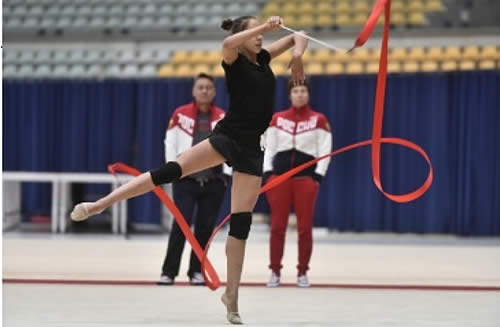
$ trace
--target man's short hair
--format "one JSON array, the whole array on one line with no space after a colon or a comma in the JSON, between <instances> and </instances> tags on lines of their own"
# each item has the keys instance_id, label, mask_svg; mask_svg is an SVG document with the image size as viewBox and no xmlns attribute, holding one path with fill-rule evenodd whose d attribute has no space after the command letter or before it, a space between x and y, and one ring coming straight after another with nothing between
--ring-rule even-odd
<instances>
[{"instance_id":1,"label":"man's short hair","mask_svg":"<svg viewBox=\"0 0 500 327\"><path fill-rule=\"evenodd\" d=\"M206 79L210 80L215 86L215 80L213 76L203 72L201 72L196 76L194 80L195 82L200 79Z\"/></svg>"}]
</instances>

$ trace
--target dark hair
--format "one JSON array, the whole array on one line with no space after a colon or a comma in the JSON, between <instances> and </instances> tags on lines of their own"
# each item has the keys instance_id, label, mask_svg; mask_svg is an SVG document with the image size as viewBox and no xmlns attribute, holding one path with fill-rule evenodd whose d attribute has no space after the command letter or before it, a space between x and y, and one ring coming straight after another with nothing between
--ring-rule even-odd
<instances>
[{"instance_id":1,"label":"dark hair","mask_svg":"<svg viewBox=\"0 0 500 327\"><path fill-rule=\"evenodd\" d=\"M288 84L288 94L290 95L292 88L296 87L297 86L305 86L307 89L310 96L311 94L311 87L309 82L308 79L305 79L303 84L299 85L294 85L293 79L289 79Z\"/></svg>"},{"instance_id":2,"label":"dark hair","mask_svg":"<svg viewBox=\"0 0 500 327\"><path fill-rule=\"evenodd\" d=\"M231 34L235 34L244 30L247 28L249 20L252 19L258 19L254 16L242 16L233 20L229 18L224 20L221 24L221 28L228 31L231 31Z\"/></svg>"},{"instance_id":3,"label":"dark hair","mask_svg":"<svg viewBox=\"0 0 500 327\"><path fill-rule=\"evenodd\" d=\"M198 74L194 79L195 82L200 79L206 79L210 80L215 86L215 81L214 77L206 73L202 72Z\"/></svg>"}]
</instances>

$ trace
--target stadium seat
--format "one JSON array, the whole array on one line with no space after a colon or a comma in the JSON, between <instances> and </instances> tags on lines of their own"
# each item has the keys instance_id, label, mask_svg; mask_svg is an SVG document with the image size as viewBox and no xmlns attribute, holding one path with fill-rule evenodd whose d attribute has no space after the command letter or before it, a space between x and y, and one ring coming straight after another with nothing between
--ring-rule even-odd
<instances>
[{"instance_id":1,"label":"stadium seat","mask_svg":"<svg viewBox=\"0 0 500 327\"><path fill-rule=\"evenodd\" d=\"M212 70L211 65L209 65L204 63L200 63L198 64L194 64L192 67L193 72L194 72L193 76L194 76L200 73L210 74L210 73Z\"/></svg>"},{"instance_id":2,"label":"stadium seat","mask_svg":"<svg viewBox=\"0 0 500 327\"><path fill-rule=\"evenodd\" d=\"M457 60L461 58L461 51L459 47L457 46L449 46L444 49L443 58L444 59L449 61L450 60Z\"/></svg>"},{"instance_id":3,"label":"stadium seat","mask_svg":"<svg viewBox=\"0 0 500 327\"><path fill-rule=\"evenodd\" d=\"M315 23L316 26L323 27L333 26L334 22L333 16L332 16L329 14L323 14L319 15Z\"/></svg>"},{"instance_id":4,"label":"stadium seat","mask_svg":"<svg viewBox=\"0 0 500 327\"><path fill-rule=\"evenodd\" d=\"M271 64L271 68L274 74L277 75L285 75L287 72L287 66L281 63L277 62Z\"/></svg>"},{"instance_id":5,"label":"stadium seat","mask_svg":"<svg viewBox=\"0 0 500 327\"><path fill-rule=\"evenodd\" d=\"M300 13L302 15L308 14L310 15L316 12L315 8L311 2L305 1L301 3L297 6L298 8L298 13Z\"/></svg>"},{"instance_id":6,"label":"stadium seat","mask_svg":"<svg viewBox=\"0 0 500 327\"><path fill-rule=\"evenodd\" d=\"M357 61L364 62L370 61L374 59L371 50L368 48L358 48L354 50L353 51L351 57L355 60Z\"/></svg>"},{"instance_id":7,"label":"stadium seat","mask_svg":"<svg viewBox=\"0 0 500 327\"><path fill-rule=\"evenodd\" d=\"M325 1L318 3L317 8L317 12L320 14L328 14L330 15L334 13L335 11L335 10L331 2L323 2Z\"/></svg>"},{"instance_id":8,"label":"stadium seat","mask_svg":"<svg viewBox=\"0 0 500 327\"><path fill-rule=\"evenodd\" d=\"M346 66L345 72L348 74L360 74L364 72L363 65L362 63L356 62L350 62L352 63L348 63Z\"/></svg>"},{"instance_id":9,"label":"stadium seat","mask_svg":"<svg viewBox=\"0 0 500 327\"><path fill-rule=\"evenodd\" d=\"M306 65L305 70L306 74L312 75L316 75L323 74L323 65L318 63L310 63Z\"/></svg>"},{"instance_id":10,"label":"stadium seat","mask_svg":"<svg viewBox=\"0 0 500 327\"><path fill-rule=\"evenodd\" d=\"M318 49L312 53L311 58L312 61L320 63L327 63L331 61L332 61L333 57L330 50L321 48L323 49Z\"/></svg>"},{"instance_id":11,"label":"stadium seat","mask_svg":"<svg viewBox=\"0 0 500 327\"><path fill-rule=\"evenodd\" d=\"M438 12L443 10L444 8L442 1L443 0L428 0L425 6L424 10L427 12Z\"/></svg>"},{"instance_id":12,"label":"stadium seat","mask_svg":"<svg viewBox=\"0 0 500 327\"><path fill-rule=\"evenodd\" d=\"M495 59L500 58L500 52L498 52L497 47L498 46L489 45L491 46L485 46L481 49L480 56L481 59L490 59L494 60Z\"/></svg>"},{"instance_id":13,"label":"stadium seat","mask_svg":"<svg viewBox=\"0 0 500 327\"><path fill-rule=\"evenodd\" d=\"M459 62L459 70L466 71L470 71L475 69L476 67L476 65L474 61L470 60L463 60Z\"/></svg>"},{"instance_id":14,"label":"stadium seat","mask_svg":"<svg viewBox=\"0 0 500 327\"><path fill-rule=\"evenodd\" d=\"M299 18L297 22L297 26L300 28L306 29L316 25L316 20L312 15L308 15L300 15L298 16Z\"/></svg>"},{"instance_id":15,"label":"stadium seat","mask_svg":"<svg viewBox=\"0 0 500 327\"><path fill-rule=\"evenodd\" d=\"M423 12L413 12L409 14L408 21L411 25L417 26L421 26L426 24L426 20L424 15Z\"/></svg>"},{"instance_id":16,"label":"stadium seat","mask_svg":"<svg viewBox=\"0 0 500 327\"><path fill-rule=\"evenodd\" d=\"M193 76L197 73L194 70L193 72L192 66L188 64L181 64L175 69L174 74L174 76L178 77L182 77Z\"/></svg>"},{"instance_id":17,"label":"stadium seat","mask_svg":"<svg viewBox=\"0 0 500 327\"><path fill-rule=\"evenodd\" d=\"M448 60L443 62L442 62L441 66L441 70L446 71L454 71L458 69L457 63L456 61Z\"/></svg>"},{"instance_id":18,"label":"stadium seat","mask_svg":"<svg viewBox=\"0 0 500 327\"><path fill-rule=\"evenodd\" d=\"M218 64L213 66L212 75L216 77L220 77L224 76L224 71L222 66L220 65L222 64Z\"/></svg>"},{"instance_id":19,"label":"stadium seat","mask_svg":"<svg viewBox=\"0 0 500 327\"><path fill-rule=\"evenodd\" d=\"M479 48L476 46L465 46L462 52L462 58L464 59L477 60L479 57Z\"/></svg>"},{"instance_id":20,"label":"stadium seat","mask_svg":"<svg viewBox=\"0 0 500 327\"><path fill-rule=\"evenodd\" d=\"M481 60L479 63L479 69L484 70L493 70L496 68L495 61L493 60Z\"/></svg>"},{"instance_id":21,"label":"stadium seat","mask_svg":"<svg viewBox=\"0 0 500 327\"><path fill-rule=\"evenodd\" d=\"M402 70L403 72L410 73L414 73L419 71L419 66L418 62L414 61L406 61L403 63Z\"/></svg>"},{"instance_id":22,"label":"stadium seat","mask_svg":"<svg viewBox=\"0 0 500 327\"><path fill-rule=\"evenodd\" d=\"M344 65L340 63L336 63L335 62L331 63L328 63L326 67L326 73L329 74L343 74L344 72Z\"/></svg>"},{"instance_id":23,"label":"stadium seat","mask_svg":"<svg viewBox=\"0 0 500 327\"><path fill-rule=\"evenodd\" d=\"M424 72L434 72L439 70L439 66L437 62L436 61L428 60L426 61L424 61L421 66L421 70Z\"/></svg>"},{"instance_id":24,"label":"stadium seat","mask_svg":"<svg viewBox=\"0 0 500 327\"><path fill-rule=\"evenodd\" d=\"M426 56L425 52L425 48L421 47L413 47L412 49L411 47L408 53L407 59L418 61L424 60Z\"/></svg>"},{"instance_id":25,"label":"stadium seat","mask_svg":"<svg viewBox=\"0 0 500 327\"><path fill-rule=\"evenodd\" d=\"M349 1L342 0L338 0L340 1L337 1L337 4L335 8L335 12L338 14L347 14L351 12L351 8L350 3Z\"/></svg>"},{"instance_id":26,"label":"stadium seat","mask_svg":"<svg viewBox=\"0 0 500 327\"><path fill-rule=\"evenodd\" d=\"M335 19L335 24L341 27L345 26L349 26L353 24L352 20L350 15L346 14L338 14Z\"/></svg>"},{"instance_id":27,"label":"stadium seat","mask_svg":"<svg viewBox=\"0 0 500 327\"><path fill-rule=\"evenodd\" d=\"M158 76L161 77L172 77L174 72L174 69L172 65L170 64L166 64L162 66L161 67L158 71Z\"/></svg>"},{"instance_id":28,"label":"stadium seat","mask_svg":"<svg viewBox=\"0 0 500 327\"><path fill-rule=\"evenodd\" d=\"M376 61L372 62L371 62L366 65L366 72L371 74L375 74L379 72L379 63L378 61L374 62Z\"/></svg>"},{"instance_id":29,"label":"stadium seat","mask_svg":"<svg viewBox=\"0 0 500 327\"><path fill-rule=\"evenodd\" d=\"M407 18L406 14L400 12L396 12L393 14L391 14L390 21L391 24L395 26L402 26L406 24L407 24Z\"/></svg>"},{"instance_id":30,"label":"stadium seat","mask_svg":"<svg viewBox=\"0 0 500 327\"><path fill-rule=\"evenodd\" d=\"M437 60L441 60L443 57L443 52L442 48L438 46L436 46L428 48L426 56L426 59Z\"/></svg>"},{"instance_id":31,"label":"stadium seat","mask_svg":"<svg viewBox=\"0 0 500 327\"><path fill-rule=\"evenodd\" d=\"M370 7L366 1L360 0L356 0L353 7L353 11L357 13L367 14L369 12L370 8Z\"/></svg>"},{"instance_id":32,"label":"stadium seat","mask_svg":"<svg viewBox=\"0 0 500 327\"><path fill-rule=\"evenodd\" d=\"M401 72L401 66L400 62L389 62L388 64L387 71L390 73L397 73Z\"/></svg>"},{"instance_id":33,"label":"stadium seat","mask_svg":"<svg viewBox=\"0 0 500 327\"><path fill-rule=\"evenodd\" d=\"M400 61L406 59L408 54L406 48L394 48L390 51L389 56L389 60L393 60Z\"/></svg>"}]
</instances>

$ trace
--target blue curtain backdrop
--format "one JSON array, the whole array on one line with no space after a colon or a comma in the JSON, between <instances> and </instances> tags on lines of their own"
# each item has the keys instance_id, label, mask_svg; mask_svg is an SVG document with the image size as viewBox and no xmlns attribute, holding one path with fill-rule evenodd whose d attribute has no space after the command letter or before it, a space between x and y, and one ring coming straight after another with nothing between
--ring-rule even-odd
<instances>
[{"instance_id":1,"label":"blue curtain backdrop","mask_svg":"<svg viewBox=\"0 0 500 327\"><path fill-rule=\"evenodd\" d=\"M434 184L424 196L411 203L397 204L383 197L372 182L369 147L360 148L332 159L326 180L322 183L316 210L315 225L343 231L383 231L423 233L445 233L465 235L500 235L500 79L500 71L420 74L392 74L388 80L383 136L406 138L422 146L430 156L435 170ZM192 79L154 79L150 80L59 81L25 81L3 80L3 170L11 171L105 172L109 163L122 161L144 171L162 165L164 158L163 138L168 120L174 109L190 100ZM376 79L374 75L356 76L318 76L312 78L312 107L326 114L333 128L335 149L371 138L372 116ZM425 160L412 151L393 145L382 145L382 183L386 191L393 193L408 193L422 184L428 174ZM22 209L26 216L50 213L50 186L25 183L22 192ZM151 194L130 201L129 218L133 223L159 224L160 220L160 202ZM275 110L285 109L289 105L285 78L278 78ZM224 79L218 79L216 104L226 109L228 101ZM106 186L85 186L86 197L94 198L108 192ZM256 211L268 211L265 200L260 198ZM221 215L229 212L227 201Z\"/></svg>"}]
</instances>

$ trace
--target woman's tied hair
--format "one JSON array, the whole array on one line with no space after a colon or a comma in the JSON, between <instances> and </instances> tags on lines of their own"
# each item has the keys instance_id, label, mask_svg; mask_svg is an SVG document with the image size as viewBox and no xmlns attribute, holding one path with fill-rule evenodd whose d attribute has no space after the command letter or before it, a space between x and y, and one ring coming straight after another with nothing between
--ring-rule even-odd
<instances>
[{"instance_id":1,"label":"woman's tied hair","mask_svg":"<svg viewBox=\"0 0 500 327\"><path fill-rule=\"evenodd\" d=\"M256 17L254 16L242 16L235 19L234 20L229 18L224 20L221 24L221 28L228 31L231 31L231 34L235 34L244 30L247 28L249 20L252 19L256 19Z\"/></svg>"}]
</instances>

